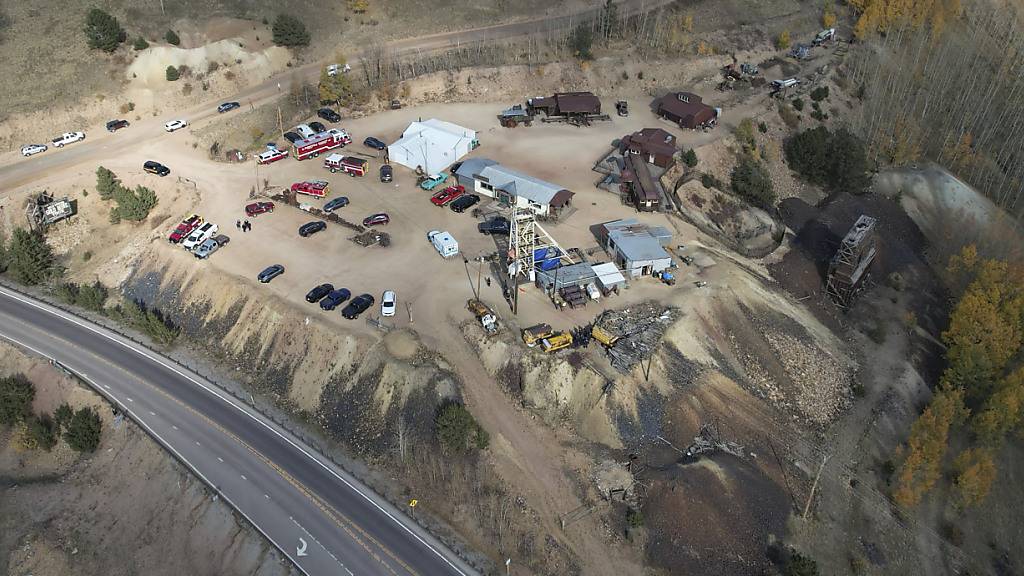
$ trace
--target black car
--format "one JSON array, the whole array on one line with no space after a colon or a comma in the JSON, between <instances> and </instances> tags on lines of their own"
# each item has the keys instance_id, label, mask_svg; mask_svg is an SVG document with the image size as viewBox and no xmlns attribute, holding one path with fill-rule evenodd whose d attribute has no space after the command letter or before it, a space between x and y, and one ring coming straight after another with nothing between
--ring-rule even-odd
<instances>
[{"instance_id":1,"label":"black car","mask_svg":"<svg viewBox=\"0 0 1024 576\"><path fill-rule=\"evenodd\" d=\"M384 164L379 168L380 178L380 182L391 182L393 179L393 171L392 166L388 164Z\"/></svg>"},{"instance_id":2,"label":"black car","mask_svg":"<svg viewBox=\"0 0 1024 576\"><path fill-rule=\"evenodd\" d=\"M317 111L317 116L328 122L335 123L339 122L342 116L335 111L331 109L327 108L322 108Z\"/></svg>"},{"instance_id":3,"label":"black car","mask_svg":"<svg viewBox=\"0 0 1024 576\"><path fill-rule=\"evenodd\" d=\"M320 305L321 309L327 311L335 309L339 305L346 301L351 297L351 292L347 289L341 288L336 290L331 291L324 299L320 301Z\"/></svg>"},{"instance_id":4,"label":"black car","mask_svg":"<svg viewBox=\"0 0 1024 576\"><path fill-rule=\"evenodd\" d=\"M146 161L143 167L146 172L159 175L161 177L169 175L170 171L167 167L155 161Z\"/></svg>"},{"instance_id":5,"label":"black car","mask_svg":"<svg viewBox=\"0 0 1024 576\"><path fill-rule=\"evenodd\" d=\"M279 264L274 264L263 270L258 276L258 281L262 283L267 283L278 276L284 274L285 268Z\"/></svg>"},{"instance_id":6,"label":"black car","mask_svg":"<svg viewBox=\"0 0 1024 576\"><path fill-rule=\"evenodd\" d=\"M318 302L334 290L333 285L326 283L318 286L309 291L305 297L306 301L310 303Z\"/></svg>"},{"instance_id":7,"label":"black car","mask_svg":"<svg viewBox=\"0 0 1024 576\"><path fill-rule=\"evenodd\" d=\"M376 138L372 137L368 137L364 140L363 144L368 147L378 150L383 150L387 148L387 145L382 141Z\"/></svg>"},{"instance_id":8,"label":"black car","mask_svg":"<svg viewBox=\"0 0 1024 576\"><path fill-rule=\"evenodd\" d=\"M240 107L240 104L237 102L226 102L219 105L217 109L218 113L223 113Z\"/></svg>"},{"instance_id":9,"label":"black car","mask_svg":"<svg viewBox=\"0 0 1024 576\"><path fill-rule=\"evenodd\" d=\"M130 124L127 120L121 119L116 120L111 120L106 123L106 129L110 132L114 132L120 129L128 127Z\"/></svg>"},{"instance_id":10,"label":"black car","mask_svg":"<svg viewBox=\"0 0 1024 576\"><path fill-rule=\"evenodd\" d=\"M310 222L303 225L299 228L298 232L301 237L307 237L320 231L326 230L327 226L324 221L313 221L315 222Z\"/></svg>"},{"instance_id":11,"label":"black car","mask_svg":"<svg viewBox=\"0 0 1024 576\"><path fill-rule=\"evenodd\" d=\"M478 231L483 234L488 235L496 234L505 235L510 235L510 222L507 218L501 217L496 217L478 224Z\"/></svg>"},{"instance_id":12,"label":"black car","mask_svg":"<svg viewBox=\"0 0 1024 576\"><path fill-rule=\"evenodd\" d=\"M452 211L459 213L461 213L478 203L480 199L479 195L473 194L469 194L467 195L463 195L455 200L449 205Z\"/></svg>"},{"instance_id":13,"label":"black car","mask_svg":"<svg viewBox=\"0 0 1024 576\"><path fill-rule=\"evenodd\" d=\"M342 311L342 315L347 319L356 319L361 313L365 311L374 304L374 297L369 294L362 294L351 301Z\"/></svg>"},{"instance_id":14,"label":"black car","mask_svg":"<svg viewBox=\"0 0 1024 576\"><path fill-rule=\"evenodd\" d=\"M303 139L302 136L294 132L284 132L283 137L293 144L298 141Z\"/></svg>"},{"instance_id":15,"label":"black car","mask_svg":"<svg viewBox=\"0 0 1024 576\"><path fill-rule=\"evenodd\" d=\"M329 201L324 205L323 210L329 213L333 211L346 206L349 204L349 198L342 196L333 199Z\"/></svg>"},{"instance_id":16,"label":"black car","mask_svg":"<svg viewBox=\"0 0 1024 576\"><path fill-rule=\"evenodd\" d=\"M308 126L318 133L326 131L325 125L319 122L314 121L308 123Z\"/></svg>"}]
</instances>

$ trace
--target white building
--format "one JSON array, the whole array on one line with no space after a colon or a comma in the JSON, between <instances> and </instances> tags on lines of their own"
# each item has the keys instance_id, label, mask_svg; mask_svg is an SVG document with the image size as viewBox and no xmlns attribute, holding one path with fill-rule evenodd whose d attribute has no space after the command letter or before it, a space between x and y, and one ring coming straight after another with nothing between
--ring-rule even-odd
<instances>
[{"instance_id":1,"label":"white building","mask_svg":"<svg viewBox=\"0 0 1024 576\"><path fill-rule=\"evenodd\" d=\"M403 133L399 140L388 146L388 157L390 162L402 165L413 170L420 168L429 176L436 176L467 154L478 145L476 131L444 121L436 119L412 122Z\"/></svg>"},{"instance_id":2,"label":"white building","mask_svg":"<svg viewBox=\"0 0 1024 576\"><path fill-rule=\"evenodd\" d=\"M485 196L494 198L503 204L511 206L514 198L518 208L531 208L537 215L557 217L569 209L574 193L556 184L550 183L505 167L490 159L484 158L470 158L462 163L455 172L458 183L468 190Z\"/></svg>"}]
</instances>

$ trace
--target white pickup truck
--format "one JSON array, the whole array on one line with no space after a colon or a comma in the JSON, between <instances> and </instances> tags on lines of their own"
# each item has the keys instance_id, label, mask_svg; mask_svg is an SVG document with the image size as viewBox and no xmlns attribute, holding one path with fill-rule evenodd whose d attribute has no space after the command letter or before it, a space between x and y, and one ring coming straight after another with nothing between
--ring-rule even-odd
<instances>
[{"instance_id":1,"label":"white pickup truck","mask_svg":"<svg viewBox=\"0 0 1024 576\"><path fill-rule=\"evenodd\" d=\"M52 142L53 146L60 148L65 145L83 140L86 135L82 132L68 132L70 133L65 133L53 139Z\"/></svg>"},{"instance_id":2,"label":"white pickup truck","mask_svg":"<svg viewBox=\"0 0 1024 576\"><path fill-rule=\"evenodd\" d=\"M210 222L206 222L199 228L193 231L181 244L186 250L192 251L198 246L210 238L218 232L218 226L214 223Z\"/></svg>"}]
</instances>

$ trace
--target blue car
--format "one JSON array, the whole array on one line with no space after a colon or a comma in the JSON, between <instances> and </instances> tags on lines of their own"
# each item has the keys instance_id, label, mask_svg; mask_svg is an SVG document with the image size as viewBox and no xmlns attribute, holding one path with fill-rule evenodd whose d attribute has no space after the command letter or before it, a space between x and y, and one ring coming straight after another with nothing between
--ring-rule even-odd
<instances>
[{"instance_id":1,"label":"blue car","mask_svg":"<svg viewBox=\"0 0 1024 576\"><path fill-rule=\"evenodd\" d=\"M342 196L333 199L327 202L324 206L323 210L329 213L337 209L348 205L350 200L346 197Z\"/></svg>"},{"instance_id":2,"label":"blue car","mask_svg":"<svg viewBox=\"0 0 1024 576\"><path fill-rule=\"evenodd\" d=\"M332 310L347 300L351 297L351 293L348 289L342 288L330 292L327 296L320 300L320 306L322 310L328 311Z\"/></svg>"}]
</instances>

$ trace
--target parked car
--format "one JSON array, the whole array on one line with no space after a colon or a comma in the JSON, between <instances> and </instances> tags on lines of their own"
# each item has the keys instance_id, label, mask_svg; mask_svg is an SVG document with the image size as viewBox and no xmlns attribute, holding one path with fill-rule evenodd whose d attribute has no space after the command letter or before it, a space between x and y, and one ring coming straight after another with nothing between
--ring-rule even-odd
<instances>
[{"instance_id":1,"label":"parked car","mask_svg":"<svg viewBox=\"0 0 1024 576\"><path fill-rule=\"evenodd\" d=\"M373 305L374 299L372 295L368 294L362 294L351 301L342 311L342 315L347 319L355 319L363 312Z\"/></svg>"},{"instance_id":2,"label":"parked car","mask_svg":"<svg viewBox=\"0 0 1024 576\"><path fill-rule=\"evenodd\" d=\"M51 140L52 145L59 148L64 146L66 144L77 142L85 138L85 134L82 132L71 132L69 133L65 133Z\"/></svg>"},{"instance_id":3,"label":"parked car","mask_svg":"<svg viewBox=\"0 0 1024 576\"><path fill-rule=\"evenodd\" d=\"M379 170L380 178L380 182L392 182L393 178L393 169L391 165L387 164L382 164Z\"/></svg>"},{"instance_id":4,"label":"parked car","mask_svg":"<svg viewBox=\"0 0 1024 576\"><path fill-rule=\"evenodd\" d=\"M206 222L192 231L180 244L187 250L192 251L194 248L210 238L218 232L218 225L212 222Z\"/></svg>"},{"instance_id":5,"label":"parked car","mask_svg":"<svg viewBox=\"0 0 1024 576\"><path fill-rule=\"evenodd\" d=\"M307 237L327 228L327 224L323 221L313 221L303 225L299 228L298 232L301 237Z\"/></svg>"},{"instance_id":6,"label":"parked car","mask_svg":"<svg viewBox=\"0 0 1024 576\"><path fill-rule=\"evenodd\" d=\"M387 145L382 141L374 137L368 137L364 140L363 144L368 147L378 150L383 150L387 148Z\"/></svg>"},{"instance_id":7,"label":"parked car","mask_svg":"<svg viewBox=\"0 0 1024 576\"><path fill-rule=\"evenodd\" d=\"M199 259L205 259L218 250L222 245L213 238L208 238L196 247L192 253Z\"/></svg>"},{"instance_id":8,"label":"parked car","mask_svg":"<svg viewBox=\"0 0 1024 576\"><path fill-rule=\"evenodd\" d=\"M165 123L164 127L167 132L173 132L180 129L184 128L189 125L186 120L181 119L177 119Z\"/></svg>"},{"instance_id":9,"label":"parked car","mask_svg":"<svg viewBox=\"0 0 1024 576\"><path fill-rule=\"evenodd\" d=\"M341 208L349 204L349 198L342 196L333 199L329 201L324 205L323 210L328 213L332 212L337 209Z\"/></svg>"},{"instance_id":10,"label":"parked car","mask_svg":"<svg viewBox=\"0 0 1024 576\"><path fill-rule=\"evenodd\" d=\"M266 268L261 272L259 273L257 278L260 283L268 283L276 277L281 275L285 272L285 268L279 264L275 264Z\"/></svg>"},{"instance_id":11,"label":"parked car","mask_svg":"<svg viewBox=\"0 0 1024 576\"><path fill-rule=\"evenodd\" d=\"M239 102L226 102L219 105L217 109L218 113L222 113L230 111L239 108L240 106Z\"/></svg>"},{"instance_id":12,"label":"parked car","mask_svg":"<svg viewBox=\"0 0 1024 576\"><path fill-rule=\"evenodd\" d=\"M478 224L478 231L483 234L488 235L498 234L501 235L510 235L510 222L507 218L499 216Z\"/></svg>"},{"instance_id":13,"label":"parked car","mask_svg":"<svg viewBox=\"0 0 1024 576\"><path fill-rule=\"evenodd\" d=\"M106 129L110 132L114 132L120 129L130 126L129 120L121 119L111 120L106 123Z\"/></svg>"},{"instance_id":14,"label":"parked car","mask_svg":"<svg viewBox=\"0 0 1024 576\"><path fill-rule=\"evenodd\" d=\"M351 293L348 289L342 288L341 289L333 290L320 301L320 306L322 310L329 311L334 309L339 305L348 300L351 297Z\"/></svg>"},{"instance_id":15,"label":"parked car","mask_svg":"<svg viewBox=\"0 0 1024 576\"><path fill-rule=\"evenodd\" d=\"M395 315L397 294L391 290L387 290L382 294L381 309L381 316L386 317L392 317Z\"/></svg>"},{"instance_id":16,"label":"parked car","mask_svg":"<svg viewBox=\"0 0 1024 576\"><path fill-rule=\"evenodd\" d=\"M288 157L288 150L273 149L260 153L257 157L257 162L260 164L268 164L282 159Z\"/></svg>"},{"instance_id":17,"label":"parked car","mask_svg":"<svg viewBox=\"0 0 1024 576\"><path fill-rule=\"evenodd\" d=\"M289 131L284 133L283 137L293 144L300 140L304 139L302 136L294 132Z\"/></svg>"},{"instance_id":18,"label":"parked car","mask_svg":"<svg viewBox=\"0 0 1024 576\"><path fill-rule=\"evenodd\" d=\"M300 134L304 138L308 138L312 136L317 133L307 124L300 124L295 127L294 131Z\"/></svg>"},{"instance_id":19,"label":"parked car","mask_svg":"<svg viewBox=\"0 0 1024 576\"><path fill-rule=\"evenodd\" d=\"M320 133L326 131L327 129L325 125L317 121L313 121L308 124L316 133Z\"/></svg>"},{"instance_id":20,"label":"parked car","mask_svg":"<svg viewBox=\"0 0 1024 576\"><path fill-rule=\"evenodd\" d=\"M442 207L450 202L463 195L465 191L463 186L459 185L446 188L432 196L430 200L435 206Z\"/></svg>"},{"instance_id":21,"label":"parked car","mask_svg":"<svg viewBox=\"0 0 1024 576\"><path fill-rule=\"evenodd\" d=\"M203 223L203 218L196 214L191 214L191 215L183 219L171 233L168 239L170 243L175 244L182 242L184 239Z\"/></svg>"},{"instance_id":22,"label":"parked car","mask_svg":"<svg viewBox=\"0 0 1024 576\"><path fill-rule=\"evenodd\" d=\"M306 301L310 303L315 303L319 301L335 289L331 283L324 283L310 290L305 297Z\"/></svg>"},{"instance_id":23,"label":"parked car","mask_svg":"<svg viewBox=\"0 0 1024 576\"><path fill-rule=\"evenodd\" d=\"M317 111L317 116L324 120L328 122L335 123L340 122L341 118L341 115L335 111L329 108L322 108Z\"/></svg>"},{"instance_id":24,"label":"parked car","mask_svg":"<svg viewBox=\"0 0 1024 576\"><path fill-rule=\"evenodd\" d=\"M273 212L275 207L273 202L262 201L249 204L245 206L245 212L247 216L254 217L260 214L269 213Z\"/></svg>"},{"instance_id":25,"label":"parked car","mask_svg":"<svg viewBox=\"0 0 1024 576\"><path fill-rule=\"evenodd\" d=\"M47 146L40 144L30 144L22 147L21 150L22 155L26 157L32 156L32 155L43 152L47 150Z\"/></svg>"},{"instance_id":26,"label":"parked car","mask_svg":"<svg viewBox=\"0 0 1024 576\"><path fill-rule=\"evenodd\" d=\"M292 193L308 195L318 197L325 197L329 192L329 182L322 180L311 180L309 181L305 181L293 183L290 188Z\"/></svg>"},{"instance_id":27,"label":"parked car","mask_svg":"<svg viewBox=\"0 0 1024 576\"><path fill-rule=\"evenodd\" d=\"M621 100L616 102L616 109L618 116L622 117L626 117L629 115L628 104L626 101Z\"/></svg>"},{"instance_id":28,"label":"parked car","mask_svg":"<svg viewBox=\"0 0 1024 576\"><path fill-rule=\"evenodd\" d=\"M165 166L155 161L145 161L143 167L145 172L146 172L158 175L162 177L170 174L170 170Z\"/></svg>"},{"instance_id":29,"label":"parked car","mask_svg":"<svg viewBox=\"0 0 1024 576\"><path fill-rule=\"evenodd\" d=\"M424 190L430 191L447 181L449 174L443 172L434 177L427 177L422 180L419 185Z\"/></svg>"},{"instance_id":30,"label":"parked car","mask_svg":"<svg viewBox=\"0 0 1024 576\"><path fill-rule=\"evenodd\" d=\"M367 217L363 220L362 224L367 227L371 226L380 225L385 225L389 223L389 216L385 213L378 213Z\"/></svg>"},{"instance_id":31,"label":"parked car","mask_svg":"<svg viewBox=\"0 0 1024 576\"><path fill-rule=\"evenodd\" d=\"M230 242L230 237L226 235L218 235L213 238L218 244L218 245L222 247L226 245Z\"/></svg>"},{"instance_id":32,"label":"parked car","mask_svg":"<svg viewBox=\"0 0 1024 576\"><path fill-rule=\"evenodd\" d=\"M462 196L450 204L451 210L460 214L480 201L480 196L475 194L469 194Z\"/></svg>"}]
</instances>

